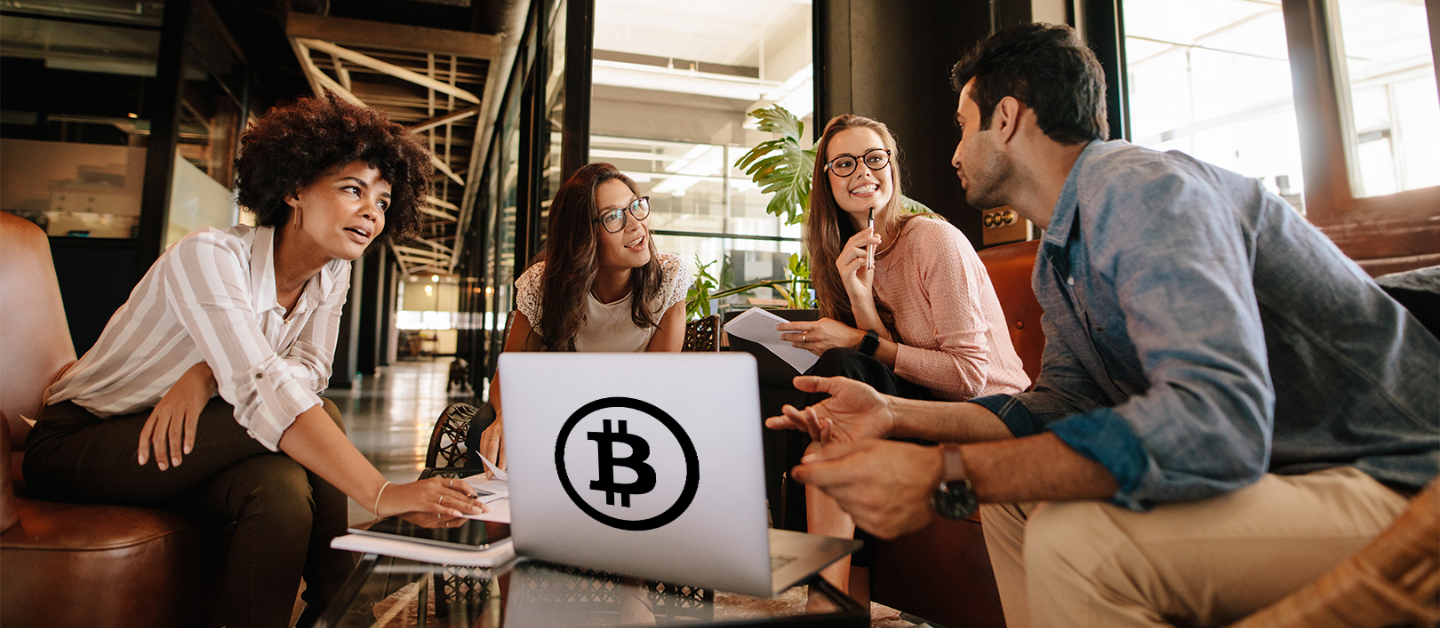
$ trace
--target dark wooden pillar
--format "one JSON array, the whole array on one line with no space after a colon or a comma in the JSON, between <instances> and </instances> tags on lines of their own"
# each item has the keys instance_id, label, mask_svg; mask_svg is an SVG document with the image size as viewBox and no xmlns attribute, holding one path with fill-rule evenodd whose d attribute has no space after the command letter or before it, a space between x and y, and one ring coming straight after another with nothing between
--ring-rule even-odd
<instances>
[{"instance_id":1,"label":"dark wooden pillar","mask_svg":"<svg viewBox=\"0 0 1440 628\"><path fill-rule=\"evenodd\" d=\"M340 320L330 382L330 388L350 387L358 368L359 336L365 293L360 287L364 285L365 268L360 259L351 263L351 285L349 294Z\"/></svg>"},{"instance_id":2,"label":"dark wooden pillar","mask_svg":"<svg viewBox=\"0 0 1440 628\"><path fill-rule=\"evenodd\" d=\"M380 250L367 255L352 263L358 265L363 262L363 281L351 286L351 298L360 300L356 345L357 349L355 370L366 375L373 374L380 361L380 340L382 311L384 306L383 299L383 285L386 250Z\"/></svg>"},{"instance_id":3,"label":"dark wooden pillar","mask_svg":"<svg viewBox=\"0 0 1440 628\"><path fill-rule=\"evenodd\" d=\"M387 366L391 364L390 356L392 343L395 339L394 328L394 314L396 309L397 297L396 289L398 269L396 264L389 255L389 249L381 252L382 259L381 270L382 277L380 281L379 301L377 308L380 318L377 333L379 339L377 366Z\"/></svg>"},{"instance_id":4,"label":"dark wooden pillar","mask_svg":"<svg viewBox=\"0 0 1440 628\"><path fill-rule=\"evenodd\" d=\"M193 7L191 0L178 0L165 4L155 79L148 95L147 111L150 118L151 128L146 156L137 247L134 263L134 281L138 281L158 258L163 249L168 222L168 213L179 132L179 116L183 95L185 54Z\"/></svg>"},{"instance_id":5,"label":"dark wooden pillar","mask_svg":"<svg viewBox=\"0 0 1440 628\"><path fill-rule=\"evenodd\" d=\"M950 163L958 139L953 120L959 97L950 87L950 70L962 54L992 31L992 0L959 0L947 3L896 3L883 0L816 0L816 137L830 117L848 113L870 117L885 123L896 134L900 148L903 192L946 217L974 243L981 243L981 214L964 202L964 191ZM1028 3L1010 2L996 20L1029 21ZM924 45L905 45L900 42L924 42Z\"/></svg>"}]
</instances>

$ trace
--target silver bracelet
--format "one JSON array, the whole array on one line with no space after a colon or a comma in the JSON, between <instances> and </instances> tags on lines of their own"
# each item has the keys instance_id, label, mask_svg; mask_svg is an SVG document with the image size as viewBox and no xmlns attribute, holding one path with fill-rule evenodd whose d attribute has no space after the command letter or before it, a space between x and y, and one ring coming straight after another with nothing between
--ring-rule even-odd
<instances>
[{"instance_id":1,"label":"silver bracelet","mask_svg":"<svg viewBox=\"0 0 1440 628\"><path fill-rule=\"evenodd\" d=\"M379 490L377 494L374 506L372 510L377 516L381 516L378 509L380 501L384 491L387 487L391 485L392 482L386 481Z\"/></svg>"}]
</instances>

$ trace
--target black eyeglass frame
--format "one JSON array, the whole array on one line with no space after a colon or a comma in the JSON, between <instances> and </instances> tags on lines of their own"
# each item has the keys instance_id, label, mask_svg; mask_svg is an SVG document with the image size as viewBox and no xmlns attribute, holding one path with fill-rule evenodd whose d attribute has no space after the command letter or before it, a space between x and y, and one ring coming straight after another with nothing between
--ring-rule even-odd
<instances>
[{"instance_id":1,"label":"black eyeglass frame","mask_svg":"<svg viewBox=\"0 0 1440 628\"><path fill-rule=\"evenodd\" d=\"M650 213L649 200L649 196L639 196L629 204L623 207L608 211L593 220L599 222L607 233L618 233L624 230L628 223L628 218L624 217L627 213L638 221L646 219ZM621 219L619 228L612 230L605 222L605 216L613 215L616 212L620 212ZM635 209L639 207L644 207L644 216L637 215Z\"/></svg>"},{"instance_id":2,"label":"black eyeglass frame","mask_svg":"<svg viewBox=\"0 0 1440 628\"><path fill-rule=\"evenodd\" d=\"M845 154L833 158L825 163L824 167L826 171L834 174L843 178L853 175L860 164L863 164L872 171L878 171L882 170L890 165L892 155L891 150L877 147L866 151L858 157L853 155ZM878 151L883 152L885 156L885 163L878 167L873 167L866 163L866 157L871 154ZM838 168L834 165L836 161L846 158L856 159L856 165L852 166L848 172L841 173Z\"/></svg>"}]
</instances>

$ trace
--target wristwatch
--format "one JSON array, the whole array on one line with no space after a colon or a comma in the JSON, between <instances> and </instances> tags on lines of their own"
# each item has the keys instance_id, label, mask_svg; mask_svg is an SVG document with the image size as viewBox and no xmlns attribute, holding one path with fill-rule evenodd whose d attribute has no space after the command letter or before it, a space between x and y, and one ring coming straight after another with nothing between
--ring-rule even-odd
<instances>
[{"instance_id":1,"label":"wristwatch","mask_svg":"<svg viewBox=\"0 0 1440 628\"><path fill-rule=\"evenodd\" d=\"M941 482L931 498L931 504L938 514L949 519L963 519L973 514L978 508L978 499L973 487L966 474L959 446L953 443L947 443L940 446L943 459Z\"/></svg>"},{"instance_id":2,"label":"wristwatch","mask_svg":"<svg viewBox=\"0 0 1440 628\"><path fill-rule=\"evenodd\" d=\"M868 330L859 345L858 350L865 355L873 357L879 346L879 336L877 331L873 330Z\"/></svg>"}]
</instances>

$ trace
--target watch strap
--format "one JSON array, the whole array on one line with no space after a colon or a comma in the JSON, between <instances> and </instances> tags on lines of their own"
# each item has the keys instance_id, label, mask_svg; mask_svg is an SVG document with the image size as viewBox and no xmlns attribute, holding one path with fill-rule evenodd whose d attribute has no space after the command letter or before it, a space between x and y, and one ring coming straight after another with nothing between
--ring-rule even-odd
<instances>
[{"instance_id":1,"label":"watch strap","mask_svg":"<svg viewBox=\"0 0 1440 628\"><path fill-rule=\"evenodd\" d=\"M879 345L879 336L877 331L873 330L868 330L859 345L858 350L865 355L873 357L878 349Z\"/></svg>"},{"instance_id":2,"label":"watch strap","mask_svg":"<svg viewBox=\"0 0 1440 628\"><path fill-rule=\"evenodd\" d=\"M951 482L968 480L968 476L965 470L964 464L959 445L955 443L942 443L941 449L943 461L941 482Z\"/></svg>"}]
</instances>

